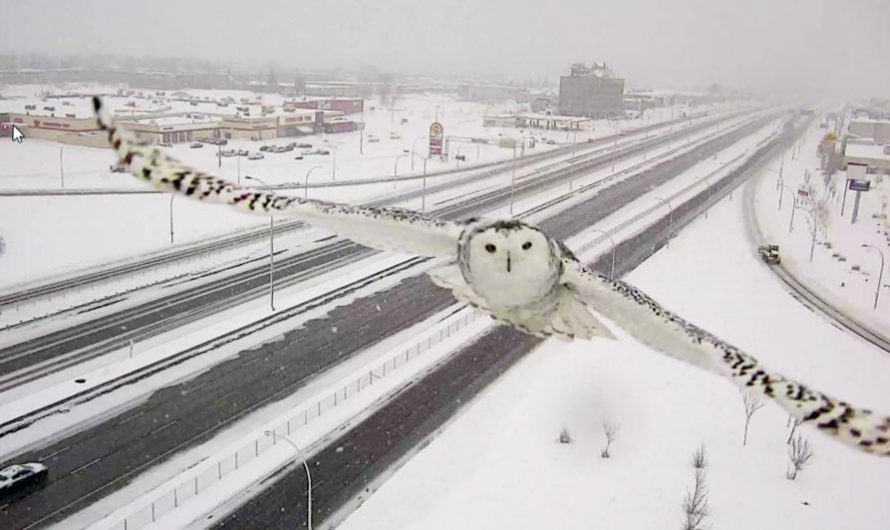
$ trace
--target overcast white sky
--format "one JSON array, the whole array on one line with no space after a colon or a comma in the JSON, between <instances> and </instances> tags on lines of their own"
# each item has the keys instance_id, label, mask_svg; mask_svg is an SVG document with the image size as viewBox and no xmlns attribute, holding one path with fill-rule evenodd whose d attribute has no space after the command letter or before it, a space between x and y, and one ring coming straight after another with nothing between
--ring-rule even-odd
<instances>
[{"instance_id":1,"label":"overcast white sky","mask_svg":"<svg viewBox=\"0 0 890 530\"><path fill-rule=\"evenodd\" d=\"M717 82L733 86L802 91L846 91L890 97L890 0L335 0L140 1L116 0L0 0L0 50L49 53L108 52L139 56L192 56L263 64L266 60L306 69L373 66L383 71L439 74L496 71L512 78L547 76L556 79L574 61L595 59L607 62L633 85L686 88Z\"/></svg>"}]
</instances>

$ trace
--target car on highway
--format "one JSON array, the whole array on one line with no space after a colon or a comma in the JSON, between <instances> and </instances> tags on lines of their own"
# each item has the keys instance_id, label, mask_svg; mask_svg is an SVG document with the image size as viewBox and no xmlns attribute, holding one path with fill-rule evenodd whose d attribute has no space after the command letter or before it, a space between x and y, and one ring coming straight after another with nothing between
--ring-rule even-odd
<instances>
[{"instance_id":1,"label":"car on highway","mask_svg":"<svg viewBox=\"0 0 890 530\"><path fill-rule=\"evenodd\" d=\"M32 462L33 463L15 464L0 470L0 499L5 500L13 499L21 497L33 491L42 485L46 480L48 476L48 468L43 464Z\"/></svg>"}]
</instances>

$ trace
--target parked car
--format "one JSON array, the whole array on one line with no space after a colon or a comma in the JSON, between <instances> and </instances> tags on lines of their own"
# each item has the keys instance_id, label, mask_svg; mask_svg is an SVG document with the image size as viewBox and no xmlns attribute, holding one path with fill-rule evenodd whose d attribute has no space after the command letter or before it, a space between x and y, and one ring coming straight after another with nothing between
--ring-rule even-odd
<instances>
[{"instance_id":1,"label":"parked car","mask_svg":"<svg viewBox=\"0 0 890 530\"><path fill-rule=\"evenodd\" d=\"M190 148L195 149L204 147L204 144L199 142L195 142L195 143L190 144Z\"/></svg>"},{"instance_id":2,"label":"parked car","mask_svg":"<svg viewBox=\"0 0 890 530\"><path fill-rule=\"evenodd\" d=\"M225 157L229 157L236 156L236 151L232 149L228 149L220 151L220 156Z\"/></svg>"},{"instance_id":3,"label":"parked car","mask_svg":"<svg viewBox=\"0 0 890 530\"><path fill-rule=\"evenodd\" d=\"M272 152L276 153L280 153L289 152L293 150L293 148L288 146L277 146L273 147Z\"/></svg>"},{"instance_id":4,"label":"parked car","mask_svg":"<svg viewBox=\"0 0 890 530\"><path fill-rule=\"evenodd\" d=\"M162 147L172 147L173 145L172 143L168 142L159 142L159 144L158 145Z\"/></svg>"},{"instance_id":5,"label":"parked car","mask_svg":"<svg viewBox=\"0 0 890 530\"><path fill-rule=\"evenodd\" d=\"M377 136L368 134L367 139L368 143L376 143L380 142L380 140Z\"/></svg>"},{"instance_id":6,"label":"parked car","mask_svg":"<svg viewBox=\"0 0 890 530\"><path fill-rule=\"evenodd\" d=\"M315 152L315 154L322 155L329 155L330 153L330 151L326 149L317 149Z\"/></svg>"},{"instance_id":7,"label":"parked car","mask_svg":"<svg viewBox=\"0 0 890 530\"><path fill-rule=\"evenodd\" d=\"M262 152L272 152L275 146L268 145L264 145L259 147L259 151Z\"/></svg>"},{"instance_id":8,"label":"parked car","mask_svg":"<svg viewBox=\"0 0 890 530\"><path fill-rule=\"evenodd\" d=\"M14 498L26 495L44 483L48 476L48 470L46 466L41 463L31 463L12 465L0 470L0 498L4 499Z\"/></svg>"},{"instance_id":9,"label":"parked car","mask_svg":"<svg viewBox=\"0 0 890 530\"><path fill-rule=\"evenodd\" d=\"M401 139L401 135L399 133L395 132L391 132L389 136L391 140L392 139L397 140L397 139Z\"/></svg>"},{"instance_id":10,"label":"parked car","mask_svg":"<svg viewBox=\"0 0 890 530\"><path fill-rule=\"evenodd\" d=\"M235 151L235 155L240 156L249 156L249 151L245 149L239 149Z\"/></svg>"},{"instance_id":11,"label":"parked car","mask_svg":"<svg viewBox=\"0 0 890 530\"><path fill-rule=\"evenodd\" d=\"M313 144L309 143L295 143L295 148L305 149L309 149L313 148Z\"/></svg>"},{"instance_id":12,"label":"parked car","mask_svg":"<svg viewBox=\"0 0 890 530\"><path fill-rule=\"evenodd\" d=\"M111 172L116 173L120 172L122 173L127 171L126 166L123 165L119 163L116 163L111 165L110 164L109 168Z\"/></svg>"},{"instance_id":13,"label":"parked car","mask_svg":"<svg viewBox=\"0 0 890 530\"><path fill-rule=\"evenodd\" d=\"M305 158L301 155L299 155L294 157L295 160L302 160Z\"/></svg>"},{"instance_id":14,"label":"parked car","mask_svg":"<svg viewBox=\"0 0 890 530\"><path fill-rule=\"evenodd\" d=\"M264 159L264 155L262 153L256 152L257 153L252 153L247 156L248 160L257 160Z\"/></svg>"}]
</instances>

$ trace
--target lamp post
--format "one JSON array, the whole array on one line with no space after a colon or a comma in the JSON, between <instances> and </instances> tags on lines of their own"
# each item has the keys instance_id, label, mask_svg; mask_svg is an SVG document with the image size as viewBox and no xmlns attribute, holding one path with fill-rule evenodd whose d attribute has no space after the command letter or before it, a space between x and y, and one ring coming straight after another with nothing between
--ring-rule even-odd
<instances>
[{"instance_id":1,"label":"lamp post","mask_svg":"<svg viewBox=\"0 0 890 530\"><path fill-rule=\"evenodd\" d=\"M397 177L397 173L398 163L401 158L407 155L407 153L402 153L396 157L394 164L394 174L393 172L394 177Z\"/></svg>"},{"instance_id":2,"label":"lamp post","mask_svg":"<svg viewBox=\"0 0 890 530\"><path fill-rule=\"evenodd\" d=\"M510 207L509 211L511 216L513 215L514 207L515 184L516 176L516 161L515 163L516 155L516 146L514 142L513 151L512 176L511 177L510 202Z\"/></svg>"},{"instance_id":3,"label":"lamp post","mask_svg":"<svg viewBox=\"0 0 890 530\"><path fill-rule=\"evenodd\" d=\"M269 271L269 282L270 304L271 310L275 312L274 301L274 216L270 214L270 220L269 231L270 239L269 258L270 262ZM258 178L250 176L245 176L245 179L257 181L264 186L266 186L265 182Z\"/></svg>"},{"instance_id":4,"label":"lamp post","mask_svg":"<svg viewBox=\"0 0 890 530\"><path fill-rule=\"evenodd\" d=\"M337 149L335 145L332 149L332 181L335 182L336 180L336 159Z\"/></svg>"},{"instance_id":5,"label":"lamp post","mask_svg":"<svg viewBox=\"0 0 890 530\"><path fill-rule=\"evenodd\" d=\"M672 220L673 208L669 200L658 197L653 197L657 200L667 205L669 209L669 226L668 237L666 246L669 247L670 243L670 240L672 236Z\"/></svg>"},{"instance_id":6,"label":"lamp post","mask_svg":"<svg viewBox=\"0 0 890 530\"><path fill-rule=\"evenodd\" d=\"M61 188L64 189L64 179L63 158L63 149L64 148L60 147L59 155L60 165L60 176Z\"/></svg>"},{"instance_id":7,"label":"lamp post","mask_svg":"<svg viewBox=\"0 0 890 530\"><path fill-rule=\"evenodd\" d=\"M312 530L312 483L310 469L304 455L302 450L288 437L285 435L279 435L273 430L265 430L264 435L273 437L273 445L277 444L277 439L281 439L285 441L293 447L297 455L301 459L307 478L307 526L308 530Z\"/></svg>"},{"instance_id":8,"label":"lamp post","mask_svg":"<svg viewBox=\"0 0 890 530\"><path fill-rule=\"evenodd\" d=\"M877 247L873 245L867 244L860 245L864 248L870 248L876 250L879 254L881 258L881 266L879 271L879 275L876 287L875 294L874 304L873 308L876 309L877 307L880 291L882 281L882 277L885 263L884 258L883 252Z\"/></svg>"},{"instance_id":9,"label":"lamp post","mask_svg":"<svg viewBox=\"0 0 890 530\"><path fill-rule=\"evenodd\" d=\"M416 138L412 144L412 147L411 152L413 156L416 152L416 146L417 142L424 139L423 137L419 137L421 138ZM412 155L411 163L411 170L413 173L414 169L414 159Z\"/></svg>"},{"instance_id":10,"label":"lamp post","mask_svg":"<svg viewBox=\"0 0 890 530\"><path fill-rule=\"evenodd\" d=\"M171 194L169 206L169 219L170 239L170 243L173 244L174 242L174 227L173 206L173 202L175 198L176 194Z\"/></svg>"},{"instance_id":11,"label":"lamp post","mask_svg":"<svg viewBox=\"0 0 890 530\"><path fill-rule=\"evenodd\" d=\"M610 280L614 280L615 261L616 247L614 239L610 233L600 229L594 229L591 231L601 233L609 238L611 245L611 259L610 276Z\"/></svg>"},{"instance_id":12,"label":"lamp post","mask_svg":"<svg viewBox=\"0 0 890 530\"><path fill-rule=\"evenodd\" d=\"M305 177L304 194L304 198L308 198L308 187L309 177L312 171L322 168L324 166L316 165L308 170ZM253 179L253 177L245 177L247 178L251 178Z\"/></svg>"}]
</instances>

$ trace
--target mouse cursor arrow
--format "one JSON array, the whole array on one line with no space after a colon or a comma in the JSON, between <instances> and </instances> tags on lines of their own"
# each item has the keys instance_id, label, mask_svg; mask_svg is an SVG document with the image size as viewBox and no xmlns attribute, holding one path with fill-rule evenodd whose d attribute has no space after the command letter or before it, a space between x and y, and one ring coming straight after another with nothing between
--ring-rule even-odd
<instances>
[{"instance_id":1,"label":"mouse cursor arrow","mask_svg":"<svg viewBox=\"0 0 890 530\"><path fill-rule=\"evenodd\" d=\"M21 143L25 137L21 130L14 124L12 127L12 134L11 138L13 142Z\"/></svg>"}]
</instances>

